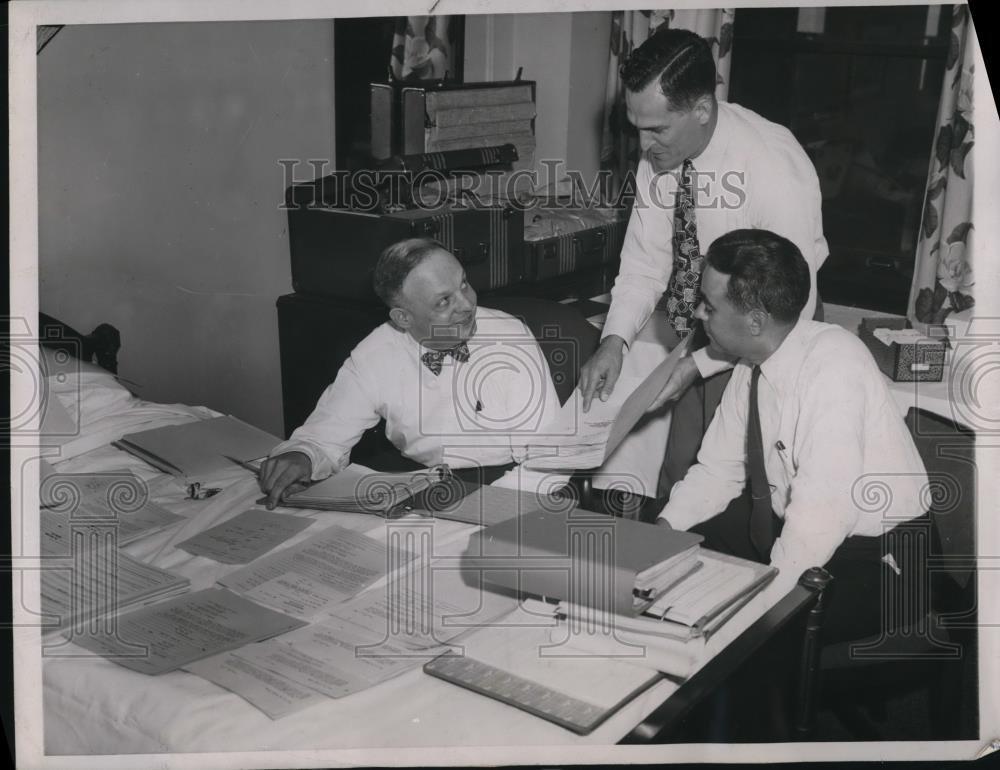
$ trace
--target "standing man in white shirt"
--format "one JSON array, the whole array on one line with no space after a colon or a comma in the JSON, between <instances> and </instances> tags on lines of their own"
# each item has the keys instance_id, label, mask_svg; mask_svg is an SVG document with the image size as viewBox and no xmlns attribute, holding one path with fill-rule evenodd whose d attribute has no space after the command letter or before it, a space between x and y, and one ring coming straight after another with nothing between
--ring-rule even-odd
<instances>
[{"instance_id":1,"label":"standing man in white shirt","mask_svg":"<svg viewBox=\"0 0 1000 770\"><path fill-rule=\"evenodd\" d=\"M711 352L739 359L694 465L674 487L656 523L701 532L706 547L779 567L779 575L768 590L780 597L794 585L804 570L823 565L834 575L834 595L824 626L824 640L856 639L879 631L883 581L904 581L908 591L924 590L922 566L891 532L898 526L926 525L927 476L919 454L874 359L860 340L840 327L799 318L809 294L810 272L797 247L787 239L764 230L737 230L714 241L708 249L702 280L702 300L695 315L703 323Z\"/></svg>"},{"instance_id":2,"label":"standing man in white shirt","mask_svg":"<svg viewBox=\"0 0 1000 770\"><path fill-rule=\"evenodd\" d=\"M424 237L394 243L381 254L374 271L374 290L389 308L389 319L357 345L304 424L274 450L261 469L260 483L270 509L277 505L284 491L338 472L348 464L351 450L365 431L385 418L387 438L408 458L427 467L446 462L451 468L482 468L488 483L509 470L504 486L517 485L529 471L511 467L523 458L528 436L536 436L561 408L546 361L535 337L521 321L503 312L480 307L459 261L438 242ZM552 476L532 481L560 485L564 478Z\"/></svg>"},{"instance_id":3,"label":"standing man in white shirt","mask_svg":"<svg viewBox=\"0 0 1000 770\"><path fill-rule=\"evenodd\" d=\"M616 385L627 350L665 292L667 316L679 340L695 330L691 348L653 407L682 396L674 407L660 494L680 478L692 462L720 397L732 363L707 349L692 319L698 302L703 247L724 233L752 226L780 233L797 245L809 268L810 289L801 317L812 318L817 310L816 273L829 253L822 231L820 186L813 164L789 130L737 105L716 101L716 69L709 44L694 32L662 27L629 56L622 71L629 119L639 132L641 155L635 177L636 196L621 255L621 268L611 293L612 301L602 335L602 344L581 371L580 386L586 410L594 396L606 400Z\"/></svg>"}]
</instances>

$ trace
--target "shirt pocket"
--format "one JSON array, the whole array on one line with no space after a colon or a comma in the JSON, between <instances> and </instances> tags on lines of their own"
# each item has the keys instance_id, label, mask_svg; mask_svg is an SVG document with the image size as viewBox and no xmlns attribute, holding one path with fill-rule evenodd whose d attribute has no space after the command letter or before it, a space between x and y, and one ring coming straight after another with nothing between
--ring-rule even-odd
<instances>
[{"instance_id":1,"label":"shirt pocket","mask_svg":"<svg viewBox=\"0 0 1000 770\"><path fill-rule=\"evenodd\" d=\"M796 472L795 466L792 460L790 446L791 441L786 441L779 439L774 446L775 465L783 476L785 487L789 485L794 477Z\"/></svg>"}]
</instances>

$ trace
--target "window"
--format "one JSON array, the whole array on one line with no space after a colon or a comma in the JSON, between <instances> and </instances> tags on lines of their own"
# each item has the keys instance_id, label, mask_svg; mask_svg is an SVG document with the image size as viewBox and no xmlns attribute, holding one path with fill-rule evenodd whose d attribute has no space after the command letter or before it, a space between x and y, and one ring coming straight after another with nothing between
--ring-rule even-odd
<instances>
[{"instance_id":1,"label":"window","mask_svg":"<svg viewBox=\"0 0 1000 770\"><path fill-rule=\"evenodd\" d=\"M394 32L400 17L366 17L362 18L339 18L334 20L335 120L337 167L341 169L365 167L370 163L371 140L370 123L370 82L388 82ZM464 53L464 15L451 16L449 28L452 47L452 70L447 77L462 82Z\"/></svg>"},{"instance_id":2,"label":"window","mask_svg":"<svg viewBox=\"0 0 1000 770\"><path fill-rule=\"evenodd\" d=\"M823 300L902 314L906 308L944 68L949 46L951 6L891 6L869 7L738 9L736 17L729 99L791 129L815 163L822 188L824 229L831 254L819 275L819 290Z\"/></svg>"}]
</instances>

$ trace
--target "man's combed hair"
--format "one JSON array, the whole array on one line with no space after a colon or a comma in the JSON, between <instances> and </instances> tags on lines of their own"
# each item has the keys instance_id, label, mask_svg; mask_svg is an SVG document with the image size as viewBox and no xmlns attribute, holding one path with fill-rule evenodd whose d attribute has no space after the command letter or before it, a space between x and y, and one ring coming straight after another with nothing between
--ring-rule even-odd
<instances>
[{"instance_id":1,"label":"man's combed hair","mask_svg":"<svg viewBox=\"0 0 1000 770\"><path fill-rule=\"evenodd\" d=\"M643 90L655 79L659 80L661 92L665 95L674 109L690 110L698 99L715 93L717 77L716 67L709 44L700 36L688 30L669 28L663 25L629 56L622 67L621 76L627 90L634 93Z\"/></svg>"},{"instance_id":2,"label":"man's combed hair","mask_svg":"<svg viewBox=\"0 0 1000 770\"><path fill-rule=\"evenodd\" d=\"M373 287L376 294L388 307L393 307L407 275L422 261L433 252L445 249L441 243L431 238L420 237L402 240L391 245L382 252L374 268Z\"/></svg>"},{"instance_id":3,"label":"man's combed hair","mask_svg":"<svg viewBox=\"0 0 1000 770\"><path fill-rule=\"evenodd\" d=\"M728 233L715 240L709 248L706 257L708 264L719 272L729 276L727 297L739 311L745 313L755 309L763 309L778 321L792 322L798 319L808 300L810 289L810 277L808 265L797 246L786 238L764 229L740 229Z\"/></svg>"}]
</instances>

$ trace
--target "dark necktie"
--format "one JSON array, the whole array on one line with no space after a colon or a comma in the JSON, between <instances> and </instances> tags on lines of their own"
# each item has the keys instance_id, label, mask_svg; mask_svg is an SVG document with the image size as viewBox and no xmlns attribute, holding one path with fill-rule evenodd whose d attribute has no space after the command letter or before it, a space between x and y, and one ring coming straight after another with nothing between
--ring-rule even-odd
<instances>
[{"instance_id":1,"label":"dark necktie","mask_svg":"<svg viewBox=\"0 0 1000 770\"><path fill-rule=\"evenodd\" d=\"M747 449L749 480L752 502L750 521L750 541L762 558L768 559L775 538L772 517L771 492L767 477L758 402L758 383L761 371L759 366L753 366L750 386L748 416L747 421Z\"/></svg>"},{"instance_id":2,"label":"dark necktie","mask_svg":"<svg viewBox=\"0 0 1000 770\"><path fill-rule=\"evenodd\" d=\"M442 362L445 355L449 355L459 362L464 362L469 360L469 350L466 342L463 342L453 348L441 350L432 350L424 353L421 358L423 362L427 367L435 376L439 375L442 369Z\"/></svg>"},{"instance_id":3,"label":"dark necktie","mask_svg":"<svg viewBox=\"0 0 1000 770\"><path fill-rule=\"evenodd\" d=\"M678 181L673 218L673 268L666 292L666 306L669 323L683 340L692 330L694 311L700 300L700 283L703 260L698 242L695 206L692 184L693 162L689 159L684 161Z\"/></svg>"}]
</instances>

